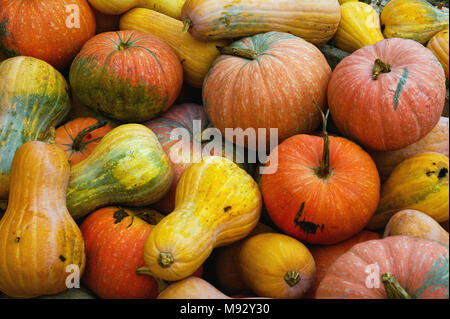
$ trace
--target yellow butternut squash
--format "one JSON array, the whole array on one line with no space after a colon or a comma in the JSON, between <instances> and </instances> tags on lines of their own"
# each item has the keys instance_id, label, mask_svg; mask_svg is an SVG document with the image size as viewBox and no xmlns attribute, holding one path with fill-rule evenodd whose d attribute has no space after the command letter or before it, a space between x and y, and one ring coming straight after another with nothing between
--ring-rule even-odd
<instances>
[{"instance_id":1,"label":"yellow butternut squash","mask_svg":"<svg viewBox=\"0 0 450 319\"><path fill-rule=\"evenodd\" d=\"M105 14L112 15L118 15L123 13L133 8L139 7L142 8L147 8L155 10L176 19L181 19L181 11L184 4L186 0L89 0L90 4L96 9L101 12Z\"/></svg>"}]
</instances>

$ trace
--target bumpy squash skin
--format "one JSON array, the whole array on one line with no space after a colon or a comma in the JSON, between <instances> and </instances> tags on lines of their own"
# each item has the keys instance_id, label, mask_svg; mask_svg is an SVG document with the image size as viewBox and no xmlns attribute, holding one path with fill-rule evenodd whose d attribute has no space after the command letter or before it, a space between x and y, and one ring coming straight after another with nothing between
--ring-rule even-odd
<instances>
[{"instance_id":1,"label":"bumpy squash skin","mask_svg":"<svg viewBox=\"0 0 450 319\"><path fill-rule=\"evenodd\" d=\"M396 213L405 209L413 209L418 210L430 216L438 222L443 222L449 220L449 158L439 153L428 152L415 155L407 159L398 165L392 173L390 177L382 187L379 205L367 228L373 230L379 229L385 227L390 218Z\"/></svg>"},{"instance_id":2,"label":"bumpy squash skin","mask_svg":"<svg viewBox=\"0 0 450 319\"><path fill-rule=\"evenodd\" d=\"M201 41L194 38L188 33L183 33L183 22L152 10L143 8L136 8L131 10L122 16L120 22L120 30L136 30L148 33L161 38L173 48L182 63L184 72L184 81L188 84L196 88L202 88L204 78L213 62L220 54L216 46L225 46L228 41Z\"/></svg>"},{"instance_id":3,"label":"bumpy squash skin","mask_svg":"<svg viewBox=\"0 0 450 319\"><path fill-rule=\"evenodd\" d=\"M197 39L208 40L238 38L273 31L290 33L300 37L309 42L319 45L324 43L331 39L336 31L340 20L340 9L338 0L302 1L280 0L275 1L259 0L243 0L239 1L233 0L187 0L182 10L182 17L185 24L190 27L189 32Z\"/></svg>"},{"instance_id":4,"label":"bumpy squash skin","mask_svg":"<svg viewBox=\"0 0 450 319\"><path fill-rule=\"evenodd\" d=\"M152 9L176 19L181 20L181 11L184 4L186 0L89 0L90 4L99 11L105 14L114 15L118 15L124 13L129 10L135 7Z\"/></svg>"},{"instance_id":5,"label":"bumpy squash skin","mask_svg":"<svg viewBox=\"0 0 450 319\"><path fill-rule=\"evenodd\" d=\"M443 67L447 80L449 77L449 29L441 31L431 38L426 47L431 50L439 61Z\"/></svg>"},{"instance_id":6,"label":"bumpy squash skin","mask_svg":"<svg viewBox=\"0 0 450 319\"><path fill-rule=\"evenodd\" d=\"M127 206L146 206L159 200L169 189L173 179L173 169L156 136L151 130L140 124L125 124L114 129L102 138L99 144L87 158L72 167L70 181L67 193L67 206L72 216L76 219L80 218L100 207L107 206L111 204L119 204Z\"/></svg>"},{"instance_id":7,"label":"bumpy squash skin","mask_svg":"<svg viewBox=\"0 0 450 319\"><path fill-rule=\"evenodd\" d=\"M449 27L449 13L439 9L433 6L425 0L391 0L384 8L381 14L381 24L385 26L383 33L386 38L391 38L396 37L414 40L422 44L424 44L440 31Z\"/></svg>"},{"instance_id":8,"label":"bumpy squash skin","mask_svg":"<svg viewBox=\"0 0 450 319\"><path fill-rule=\"evenodd\" d=\"M147 266L155 276L168 281L175 281L188 277L208 258L214 247L230 244L248 235L256 225L260 217L262 202L261 194L257 185L250 175L226 158L215 156L203 157L201 163L195 163L186 170L178 183L176 195L175 210L164 218L153 230L150 234L145 245L144 258Z\"/></svg>"},{"instance_id":9,"label":"bumpy squash skin","mask_svg":"<svg viewBox=\"0 0 450 319\"><path fill-rule=\"evenodd\" d=\"M442 226L429 216L417 210L402 210L391 217L391 218L385 228L383 237L394 236L406 236L422 238L437 241L445 245L449 246L449 233L442 228Z\"/></svg>"},{"instance_id":10,"label":"bumpy squash skin","mask_svg":"<svg viewBox=\"0 0 450 319\"><path fill-rule=\"evenodd\" d=\"M78 266L82 277L85 265L85 248L83 238L80 230L70 215L66 207L66 190L70 174L70 166L64 152L55 145L48 144L38 141L32 141L26 143L19 148L14 158L11 173L11 189L7 211L0 222L0 290L10 296L20 298L31 298L43 295L50 295L59 293L67 289L66 279L70 273L66 271L66 267L71 264Z\"/></svg>"},{"instance_id":11,"label":"bumpy squash skin","mask_svg":"<svg viewBox=\"0 0 450 319\"><path fill-rule=\"evenodd\" d=\"M9 177L12 160L17 149L26 142L34 140L44 140L52 127L58 124L70 110L70 100L68 92L68 84L62 75L55 69L45 62L31 57L15 57L3 61L0 65L0 199L7 199L10 181Z\"/></svg>"},{"instance_id":12,"label":"bumpy squash skin","mask_svg":"<svg viewBox=\"0 0 450 319\"><path fill-rule=\"evenodd\" d=\"M362 2L348 2L341 5L341 19L337 30L333 38L333 40L338 48L351 53L356 50L365 46L374 44L379 41L384 39L381 29L379 15L372 6Z\"/></svg>"}]
</instances>

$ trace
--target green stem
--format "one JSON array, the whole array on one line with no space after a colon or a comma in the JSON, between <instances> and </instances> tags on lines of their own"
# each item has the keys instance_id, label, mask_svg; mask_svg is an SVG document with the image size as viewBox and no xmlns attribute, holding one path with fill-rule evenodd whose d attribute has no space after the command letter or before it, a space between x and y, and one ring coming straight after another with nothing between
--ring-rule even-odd
<instances>
[{"instance_id":1,"label":"green stem","mask_svg":"<svg viewBox=\"0 0 450 319\"><path fill-rule=\"evenodd\" d=\"M372 72L372 76L373 80L377 80L379 76L380 73L387 73L391 72L391 65L388 64L384 62L380 59L376 59L374 65Z\"/></svg>"},{"instance_id":2,"label":"green stem","mask_svg":"<svg viewBox=\"0 0 450 319\"><path fill-rule=\"evenodd\" d=\"M384 273L382 276L382 281L384 285L386 293L389 299L412 299L412 298L405 289L401 286L397 280L392 274L388 273Z\"/></svg>"},{"instance_id":3,"label":"green stem","mask_svg":"<svg viewBox=\"0 0 450 319\"><path fill-rule=\"evenodd\" d=\"M220 53L223 54L235 56L240 57L251 60L256 60L259 55L259 53L255 50L243 48L226 47L216 46Z\"/></svg>"},{"instance_id":4,"label":"green stem","mask_svg":"<svg viewBox=\"0 0 450 319\"><path fill-rule=\"evenodd\" d=\"M301 278L298 272L296 271L291 270L286 273L284 277L285 282L291 287L292 287L299 283L301 279Z\"/></svg>"},{"instance_id":5,"label":"green stem","mask_svg":"<svg viewBox=\"0 0 450 319\"><path fill-rule=\"evenodd\" d=\"M100 121L84 129L80 132L78 134L74 140L72 145L72 149L76 151L80 151L81 149L82 141L86 135L99 128L103 127L108 123L105 121Z\"/></svg>"},{"instance_id":6,"label":"green stem","mask_svg":"<svg viewBox=\"0 0 450 319\"><path fill-rule=\"evenodd\" d=\"M158 289L159 293L160 293L169 286L169 283L160 278L157 277L152 274L148 267L141 267L136 269L136 274L141 275L145 275L150 276L154 278L158 285Z\"/></svg>"},{"instance_id":7,"label":"green stem","mask_svg":"<svg viewBox=\"0 0 450 319\"><path fill-rule=\"evenodd\" d=\"M323 125L323 154L321 159L319 163L319 167L316 170L316 174L321 178L326 179L330 174L330 155L329 157L330 149L330 144L329 137L327 131L327 123L329 115L329 108L326 115L324 115L323 111L315 101L313 101L314 104L319 111L322 117Z\"/></svg>"},{"instance_id":8,"label":"green stem","mask_svg":"<svg viewBox=\"0 0 450 319\"><path fill-rule=\"evenodd\" d=\"M174 261L174 259L171 253L169 253L161 252L158 257L158 264L163 268L168 268Z\"/></svg>"},{"instance_id":9,"label":"green stem","mask_svg":"<svg viewBox=\"0 0 450 319\"><path fill-rule=\"evenodd\" d=\"M187 18L183 21L183 33L186 33L193 25L193 23L191 19Z\"/></svg>"}]
</instances>

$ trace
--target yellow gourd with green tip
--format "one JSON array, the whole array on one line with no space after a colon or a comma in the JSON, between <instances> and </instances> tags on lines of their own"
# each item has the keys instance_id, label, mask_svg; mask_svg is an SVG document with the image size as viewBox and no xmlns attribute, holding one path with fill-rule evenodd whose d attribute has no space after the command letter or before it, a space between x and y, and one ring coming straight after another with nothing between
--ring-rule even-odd
<instances>
[{"instance_id":1,"label":"yellow gourd with green tip","mask_svg":"<svg viewBox=\"0 0 450 319\"><path fill-rule=\"evenodd\" d=\"M133 8L145 8L152 9L179 20L181 19L181 11L184 4L186 0L89 0L89 3L96 9L101 12L105 14L112 15L118 15L123 13Z\"/></svg>"}]
</instances>

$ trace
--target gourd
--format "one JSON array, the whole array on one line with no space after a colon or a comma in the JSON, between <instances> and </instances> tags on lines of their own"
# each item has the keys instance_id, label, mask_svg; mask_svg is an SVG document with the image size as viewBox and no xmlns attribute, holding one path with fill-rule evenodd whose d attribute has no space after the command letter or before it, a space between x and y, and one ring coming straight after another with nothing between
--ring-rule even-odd
<instances>
[{"instance_id":1,"label":"gourd","mask_svg":"<svg viewBox=\"0 0 450 319\"><path fill-rule=\"evenodd\" d=\"M74 165L86 158L98 144L103 136L113 129L106 121L99 121L94 118L88 117L86 118L78 118L69 122L55 130L55 144L65 151L71 165Z\"/></svg>"},{"instance_id":2,"label":"gourd","mask_svg":"<svg viewBox=\"0 0 450 319\"><path fill-rule=\"evenodd\" d=\"M144 260L150 272L155 276L168 281L175 281L188 277L207 259L214 247L230 244L248 235L256 225L260 217L262 201L259 189L252 177L234 163L226 158L215 156L205 156L200 163L195 163L186 170L178 183L175 202L175 210L158 223L147 239L144 252Z\"/></svg>"},{"instance_id":3,"label":"gourd","mask_svg":"<svg viewBox=\"0 0 450 319\"><path fill-rule=\"evenodd\" d=\"M55 69L44 61L30 57L15 57L3 61L0 65L0 200L8 198L10 178L10 169L15 152L23 143L34 140L44 140L49 137L54 126L61 122L70 109L70 101L68 91L68 85L63 76Z\"/></svg>"},{"instance_id":4,"label":"gourd","mask_svg":"<svg viewBox=\"0 0 450 319\"><path fill-rule=\"evenodd\" d=\"M313 45L300 38L290 34L278 32L269 32L245 38L235 42L228 47L222 49L222 55L217 58L205 79L203 89L203 104L210 120L214 127L220 130L223 136L232 142L225 132L227 128L247 130L257 133L244 140L242 132L234 143L253 150L268 146L271 136L277 143L276 136L271 135L270 129L278 129L278 143L293 135L312 131L320 125L320 113L314 105L314 101L324 108L327 87L331 74L331 70L323 54Z\"/></svg>"},{"instance_id":5,"label":"gourd","mask_svg":"<svg viewBox=\"0 0 450 319\"><path fill-rule=\"evenodd\" d=\"M338 0L307 1L273 0L260 0L256 1L250 0L242 0L238 2L231 0L218 1L214 0L187 0L182 10L182 16L185 26L194 37L201 40L211 40L237 38L274 31L290 33L316 45L323 44L332 38L337 29L340 19L340 9Z\"/></svg>"},{"instance_id":6,"label":"gourd","mask_svg":"<svg viewBox=\"0 0 450 319\"><path fill-rule=\"evenodd\" d=\"M89 40L75 58L71 66L69 76L71 86L74 94L85 104L90 108L104 116L120 121L129 122L142 122L152 119L169 108L175 101L181 89L183 78L183 71L180 61L169 45L159 38L143 32L130 30L107 32L99 34Z\"/></svg>"},{"instance_id":7,"label":"gourd","mask_svg":"<svg viewBox=\"0 0 450 319\"><path fill-rule=\"evenodd\" d=\"M444 245L449 245L449 233L442 228L442 226L429 216L419 211L407 209L400 211L391 217L385 228L383 237L393 236L397 236L401 235L421 238L438 241Z\"/></svg>"},{"instance_id":8,"label":"gourd","mask_svg":"<svg viewBox=\"0 0 450 319\"><path fill-rule=\"evenodd\" d=\"M402 210L409 209L418 210L430 216L438 222L443 222L449 220L449 157L438 153L427 152L415 155L405 160L398 165L393 172L382 188L379 205L373 217L367 226L370 229L379 229L385 227L389 219L396 213Z\"/></svg>"},{"instance_id":9,"label":"gourd","mask_svg":"<svg viewBox=\"0 0 450 319\"><path fill-rule=\"evenodd\" d=\"M341 4L341 18L338 29L333 38L333 40L337 47L348 52L352 52L365 46L374 44L379 41L384 39L381 29L379 16L373 7L365 3L352 1Z\"/></svg>"},{"instance_id":10,"label":"gourd","mask_svg":"<svg viewBox=\"0 0 450 319\"><path fill-rule=\"evenodd\" d=\"M397 38L381 40L373 45L367 46L356 51L341 61L334 70L329 83L327 99L334 124L343 135L357 142L366 148L378 151L389 151L401 149L418 141L426 135L435 127L439 120L444 106L446 93L444 72L441 65L430 51L415 41Z\"/></svg>"},{"instance_id":11,"label":"gourd","mask_svg":"<svg viewBox=\"0 0 450 319\"><path fill-rule=\"evenodd\" d=\"M55 0L43 2L39 0L16 1L12 0L0 0L0 49L7 57L20 56L31 56L45 61L60 70L64 69L69 66L73 59L88 39L95 35L96 25L94 13L86 0Z\"/></svg>"},{"instance_id":12,"label":"gourd","mask_svg":"<svg viewBox=\"0 0 450 319\"><path fill-rule=\"evenodd\" d=\"M120 19L120 30L136 30L148 33L161 38L173 49L182 63L184 72L184 81L191 86L198 88L202 87L204 78L213 62L218 57L220 53L216 46L223 46L229 42L225 41L201 41L194 38L188 33L183 33L183 23L180 21L165 15L149 9L139 8L135 8L126 13Z\"/></svg>"},{"instance_id":13,"label":"gourd","mask_svg":"<svg viewBox=\"0 0 450 319\"><path fill-rule=\"evenodd\" d=\"M105 14L114 15L118 15L126 12L133 8L139 7L140 8L146 8L154 10L171 17L180 20L181 18L181 11L184 4L186 0L89 0L90 4L95 8L101 12Z\"/></svg>"},{"instance_id":14,"label":"gourd","mask_svg":"<svg viewBox=\"0 0 450 319\"><path fill-rule=\"evenodd\" d=\"M67 207L73 218L78 219L101 207L117 204L128 206L146 206L159 200L169 189L173 179L173 169L156 136L152 131L140 124L124 124L114 129L104 136L101 141L88 157L71 168L71 176L67 192Z\"/></svg>"},{"instance_id":15,"label":"gourd","mask_svg":"<svg viewBox=\"0 0 450 319\"><path fill-rule=\"evenodd\" d=\"M448 275L449 271L449 253L448 246L426 239L403 236L395 236L382 239L372 240L355 245L347 252L338 258L328 270L317 291L316 299L443 299L448 299L449 289Z\"/></svg>"},{"instance_id":16,"label":"gourd","mask_svg":"<svg viewBox=\"0 0 450 319\"><path fill-rule=\"evenodd\" d=\"M449 145L448 141L449 133L449 118L445 117L441 117L438 123L429 134L418 141L402 149L394 151L369 151L369 153L375 162L382 182L384 182L388 179L395 167L403 161L412 156L420 153L429 152L435 152L440 153L448 157L449 155Z\"/></svg>"},{"instance_id":17,"label":"gourd","mask_svg":"<svg viewBox=\"0 0 450 319\"><path fill-rule=\"evenodd\" d=\"M303 297L313 284L316 271L316 267L313 257L308 249L299 241L289 236L283 234L269 233L264 233L253 236L243 242L239 252L238 265L241 275L241 277L248 287L258 296L283 299L297 299Z\"/></svg>"},{"instance_id":18,"label":"gourd","mask_svg":"<svg viewBox=\"0 0 450 319\"><path fill-rule=\"evenodd\" d=\"M83 273L85 264L85 257L83 237L79 228L68 212L66 206L66 191L70 174L70 166L63 151L54 145L38 141L31 141L22 145L15 154L11 170L11 190L9 196L8 207L4 216L0 221L0 271L0 290L11 297L22 298L31 298L43 295L50 295L59 293L67 289L66 280L70 274L67 267L74 265L80 277Z\"/></svg>"},{"instance_id":19,"label":"gourd","mask_svg":"<svg viewBox=\"0 0 450 319\"><path fill-rule=\"evenodd\" d=\"M448 28L439 32L431 38L426 47L431 50L439 61L444 69L447 80L449 77L449 30Z\"/></svg>"},{"instance_id":20,"label":"gourd","mask_svg":"<svg viewBox=\"0 0 450 319\"><path fill-rule=\"evenodd\" d=\"M425 0L391 0L386 5L381 13L381 23L384 27L383 33L386 38L404 38L413 40L425 45L435 34L449 27L449 13L433 6Z\"/></svg>"}]
</instances>

